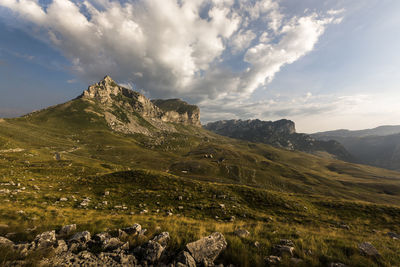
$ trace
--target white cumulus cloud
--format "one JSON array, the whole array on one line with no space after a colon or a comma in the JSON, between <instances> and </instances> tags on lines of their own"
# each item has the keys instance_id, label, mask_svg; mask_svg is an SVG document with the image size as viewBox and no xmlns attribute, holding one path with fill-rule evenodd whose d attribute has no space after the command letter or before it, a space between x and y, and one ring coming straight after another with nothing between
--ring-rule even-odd
<instances>
[{"instance_id":1,"label":"white cumulus cloud","mask_svg":"<svg viewBox=\"0 0 400 267\"><path fill-rule=\"evenodd\" d=\"M319 38L329 24L339 22L342 11L329 10L326 14L320 14L307 12L299 16L290 15L283 12L278 0L243 1L221 0L142 0L121 2L109 0L89 0L76 2L71 0L52 0L45 8L36 0L1 0L0 5L11 9L20 19L41 29L45 34L44 38L70 60L74 71L83 81L96 81L107 73L118 81L138 90L144 90L152 97L181 97L195 101L203 106L222 105L229 104L240 112L241 102L252 95L256 89L267 85L285 64L290 64L312 51Z\"/></svg>"}]
</instances>

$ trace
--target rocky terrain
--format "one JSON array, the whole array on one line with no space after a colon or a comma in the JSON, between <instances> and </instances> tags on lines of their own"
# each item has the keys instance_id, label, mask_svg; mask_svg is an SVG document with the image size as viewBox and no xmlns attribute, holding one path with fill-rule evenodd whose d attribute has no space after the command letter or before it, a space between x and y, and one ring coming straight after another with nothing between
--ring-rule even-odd
<instances>
[{"instance_id":1,"label":"rocky terrain","mask_svg":"<svg viewBox=\"0 0 400 267\"><path fill-rule=\"evenodd\" d=\"M147 135L151 135L155 132L165 131L168 132L176 132L175 126L167 123L177 123L200 126L200 112L198 106L190 105L180 99L158 100L151 101L143 95L132 90L120 86L113 81L111 77L107 76L102 80L90 86L83 93L80 98L87 101L94 101L97 105L98 109L87 109L86 111L104 118L113 130L125 133L138 133Z\"/></svg>"},{"instance_id":2,"label":"rocky terrain","mask_svg":"<svg viewBox=\"0 0 400 267\"><path fill-rule=\"evenodd\" d=\"M222 251L226 249L228 245L222 233L215 232L198 240L186 244L183 250L179 251L170 248L169 244L171 238L169 232L162 232L158 227L158 233L151 238L145 236L147 230L143 229L141 225L137 223L129 227L93 234L88 231L77 231L76 224L66 225L57 231L53 230L41 233L35 236L34 240L30 242L14 242L7 238L0 236L0 249L6 249L16 256L17 260L1 262L5 266L24 266L29 265L32 255L41 254L35 265L40 266L155 266L181 267L212 266L221 267L225 265L215 263ZM276 266L282 264L282 257L288 258L291 266L299 266L303 264L303 260L297 257L294 241L287 239L281 239L271 249L271 255L265 256L264 260L265 266ZM374 259L379 259L381 256L375 247L369 242L358 243L359 254ZM246 238L251 233L244 229L238 229L233 233L240 238ZM329 262L327 267L347 267L341 262ZM388 233L392 238L397 240L400 236L395 233ZM260 243L256 241L252 246L259 247ZM235 267L233 263L224 266ZM142 240L141 245L137 244L137 240Z\"/></svg>"},{"instance_id":3,"label":"rocky terrain","mask_svg":"<svg viewBox=\"0 0 400 267\"><path fill-rule=\"evenodd\" d=\"M326 152L341 160L351 160L351 156L342 145L338 142L330 140L326 141L317 140L308 134L296 133L294 121L282 119L274 122L270 121L263 121L256 119L254 120L228 120L209 123L205 125L205 129L209 130L221 135L227 136L232 138L236 138L253 142L259 142L290 150L296 150L309 153Z\"/></svg>"},{"instance_id":4,"label":"rocky terrain","mask_svg":"<svg viewBox=\"0 0 400 267\"><path fill-rule=\"evenodd\" d=\"M39 266L161 266L194 267L198 265L207 266L214 266L214 262L221 252L226 248L227 244L224 237L221 233L215 232L208 236L187 244L184 251L178 251L170 250L168 246L170 236L168 232L162 232L156 235L151 239L138 246L134 247L130 245L129 240L136 240L145 238L146 229L142 229L141 225L135 224L130 227L99 233L93 235L88 231L76 232L76 224L63 226L56 234L55 230L44 232L36 236L33 241L15 243L5 237L0 237L0 248L5 248L20 256L20 260L1 262L6 266L23 266L29 263L23 259L35 253L42 252L43 256L37 264Z\"/></svg>"}]
</instances>

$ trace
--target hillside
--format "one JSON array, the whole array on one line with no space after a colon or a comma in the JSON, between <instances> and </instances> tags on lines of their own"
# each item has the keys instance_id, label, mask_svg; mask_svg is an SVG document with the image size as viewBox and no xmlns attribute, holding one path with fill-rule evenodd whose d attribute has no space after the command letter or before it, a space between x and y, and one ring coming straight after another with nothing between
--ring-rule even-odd
<instances>
[{"instance_id":1,"label":"hillside","mask_svg":"<svg viewBox=\"0 0 400 267\"><path fill-rule=\"evenodd\" d=\"M324 137L356 137L377 136L385 136L389 135L398 134L400 133L400 126L396 125L383 125L385 126L380 126L375 128L362 130L355 130L353 131L344 129L322 132L320 132L312 134L315 138Z\"/></svg>"},{"instance_id":2,"label":"hillside","mask_svg":"<svg viewBox=\"0 0 400 267\"><path fill-rule=\"evenodd\" d=\"M178 100L152 102L140 94L121 87L107 77L73 100L18 118L0 120L0 236L5 235L14 242L33 240L36 234L46 230L59 229L62 225L76 223L79 230L88 230L93 233L119 228L139 223L149 230L138 239L130 240L129 253L136 253L133 245L142 244L160 231L169 231L172 237L166 250L172 255L183 249L186 244L217 230L225 235L228 246L214 262L239 266L265 266L267 257L278 254L275 250L281 239L289 239L293 244L293 252L281 255L281 266L292 266L295 260L301 266L321 266L339 262L353 266L387 266L400 264L398 241L387 236L387 232L400 233L400 173L279 148L268 145L223 137L198 126L199 110ZM37 263L42 254L35 252L26 256L0 249L0 265L12 260L25 260L28 265ZM370 241L382 255L377 258L360 254L359 244ZM247 229L250 235L240 236L234 230Z\"/></svg>"},{"instance_id":3,"label":"hillside","mask_svg":"<svg viewBox=\"0 0 400 267\"><path fill-rule=\"evenodd\" d=\"M365 164L395 170L400 170L400 130L398 126L383 126L372 129L355 131L343 131L341 130L317 133L312 135L316 139L324 141L333 140L340 142L353 157L352 161L356 163Z\"/></svg>"},{"instance_id":4,"label":"hillside","mask_svg":"<svg viewBox=\"0 0 400 267\"><path fill-rule=\"evenodd\" d=\"M300 133L296 133L294 122L284 119L273 122L269 121L263 121L257 119L253 120L229 120L212 122L204 126L207 129L221 135L253 142L258 142L268 144L279 148L283 148L289 150L294 150L317 154L327 153L333 157L342 160L349 161L353 158L340 143L330 140L317 140L309 135Z\"/></svg>"}]
</instances>

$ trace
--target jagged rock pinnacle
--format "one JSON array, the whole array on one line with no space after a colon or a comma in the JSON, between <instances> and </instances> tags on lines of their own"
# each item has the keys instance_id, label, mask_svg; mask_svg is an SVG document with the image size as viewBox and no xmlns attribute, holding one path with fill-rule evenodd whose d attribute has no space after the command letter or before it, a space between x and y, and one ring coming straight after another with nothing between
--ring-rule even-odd
<instances>
[{"instance_id":1,"label":"jagged rock pinnacle","mask_svg":"<svg viewBox=\"0 0 400 267\"><path fill-rule=\"evenodd\" d=\"M115 82L109 75L106 75L103 79L102 81L99 82L104 82L108 83Z\"/></svg>"}]
</instances>

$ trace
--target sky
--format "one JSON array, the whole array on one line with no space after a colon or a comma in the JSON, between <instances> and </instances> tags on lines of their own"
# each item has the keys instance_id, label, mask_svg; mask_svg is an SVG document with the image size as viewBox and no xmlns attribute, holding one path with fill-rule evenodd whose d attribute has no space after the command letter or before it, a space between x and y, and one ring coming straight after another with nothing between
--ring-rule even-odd
<instances>
[{"instance_id":1,"label":"sky","mask_svg":"<svg viewBox=\"0 0 400 267\"><path fill-rule=\"evenodd\" d=\"M362 129L385 125L400 125L400 51L400 1L396 0L258 0L17 0L0 0L0 117L13 117L73 99L90 85L108 75L124 86L140 92L151 98L179 98L200 106L202 123L224 119L246 119L277 120L283 118L294 120L298 132L314 132L338 129Z\"/></svg>"}]
</instances>

